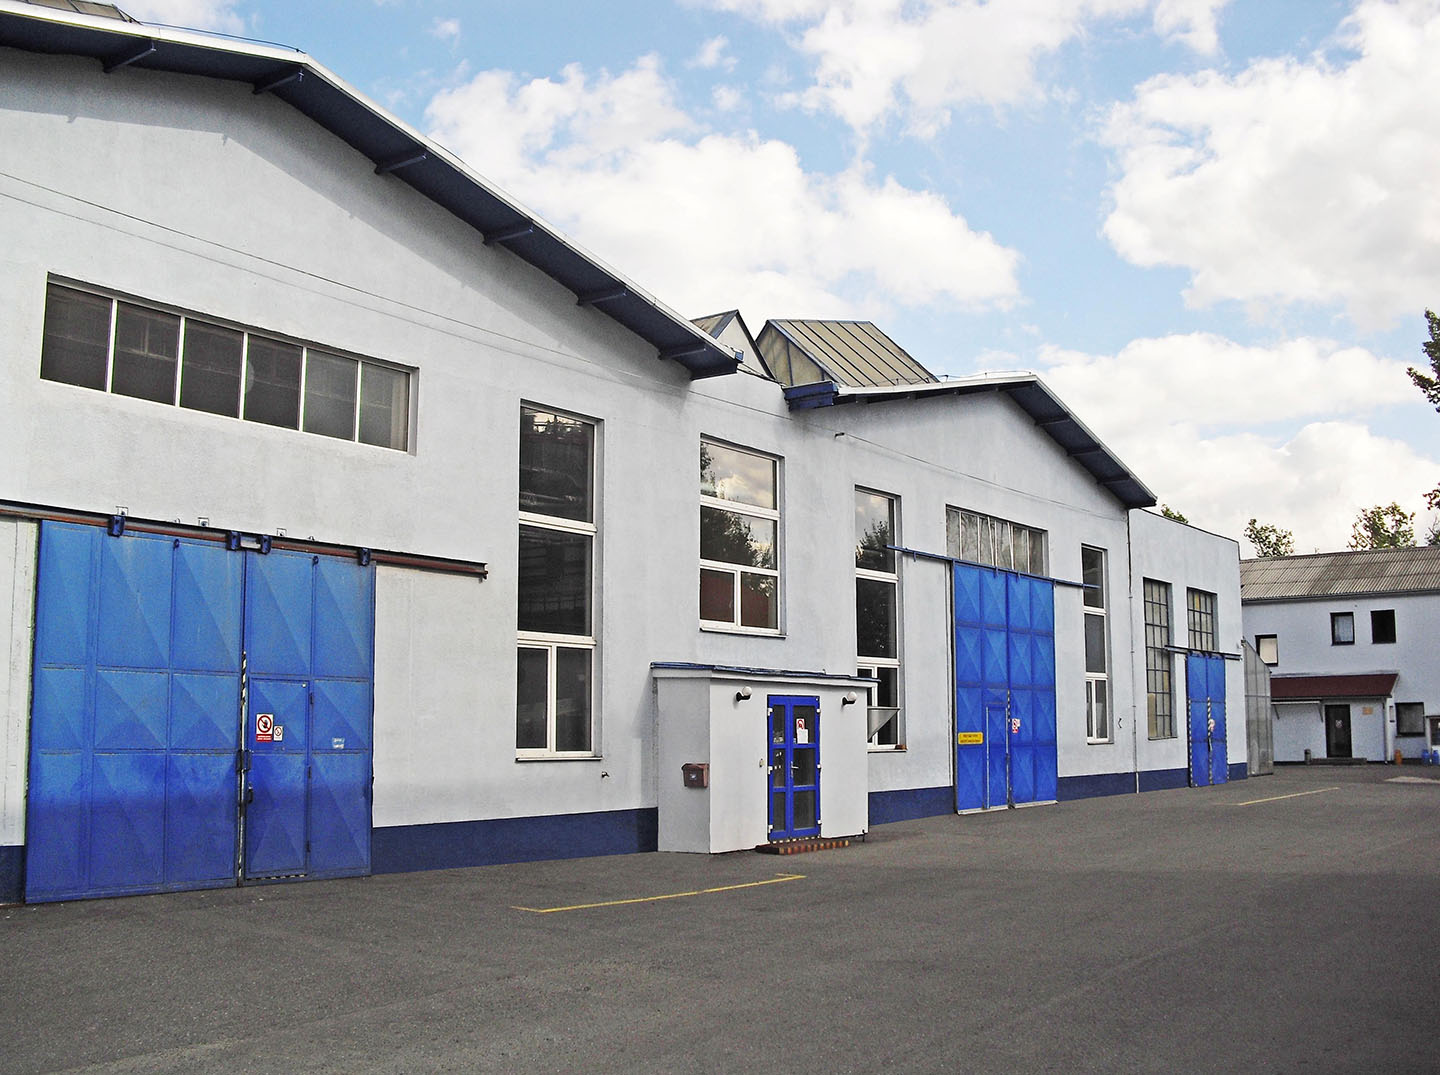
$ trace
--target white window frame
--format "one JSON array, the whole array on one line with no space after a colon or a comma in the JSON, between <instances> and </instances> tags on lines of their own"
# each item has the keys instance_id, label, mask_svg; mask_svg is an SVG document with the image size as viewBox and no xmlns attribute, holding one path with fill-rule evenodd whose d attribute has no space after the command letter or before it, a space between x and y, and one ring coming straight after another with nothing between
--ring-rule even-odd
<instances>
[{"instance_id":1,"label":"white window frame","mask_svg":"<svg viewBox=\"0 0 1440 1075\"><path fill-rule=\"evenodd\" d=\"M857 676L875 676L878 669L895 669L896 714L894 720L895 743L879 743L879 731L868 740L868 750L879 752L905 750L905 738L903 692L903 678L901 674L901 624L900 557L895 553L893 573L855 566L855 580L868 580L889 584L894 590L894 619L893 624L895 657L889 658L858 653L858 622L857 627ZM891 544L899 544L898 532L899 520L899 497L876 490L856 486L854 494L882 498L889 501ZM878 685L867 690L867 709L875 706Z\"/></svg>"},{"instance_id":2,"label":"white window frame","mask_svg":"<svg viewBox=\"0 0 1440 1075\"><path fill-rule=\"evenodd\" d=\"M701 436L701 445L709 444L769 461L773 464L775 509L770 509L700 493L700 506L736 514L773 521L775 525L774 569L742 565L699 558L699 569L731 574L733 621L723 621L700 618L700 625L703 630L776 637L782 635L783 613L783 597L781 585L782 544L781 509L781 459L774 455L714 438ZM741 625L742 605L741 574L750 574L774 578L776 593L776 626L772 628Z\"/></svg>"},{"instance_id":3,"label":"white window frame","mask_svg":"<svg viewBox=\"0 0 1440 1075\"><path fill-rule=\"evenodd\" d=\"M518 669L519 651L527 649L547 652L546 725L546 745L542 748L515 748L517 759L592 758L600 756L596 700L598 696L597 640L596 625L599 614L597 597L598 579L600 422L547 405L522 401L519 412L522 418L527 410L553 414L587 425L591 429L590 522L518 510L517 549L520 526L588 537L590 554L590 634L576 635L517 630L516 655ZM584 650L590 652L589 698L590 750L561 751L556 748L558 661L559 650Z\"/></svg>"},{"instance_id":4,"label":"white window frame","mask_svg":"<svg viewBox=\"0 0 1440 1075\"><path fill-rule=\"evenodd\" d=\"M1086 722L1087 744L1094 745L1113 743L1113 706L1109 672L1110 662L1108 608L1109 587L1108 582L1108 555L1103 548L1082 545L1082 574L1086 552L1098 553L1100 557L1101 588L1099 605L1090 605L1081 598L1085 622L1081 626L1087 626L1090 618L1095 617L1101 621L1105 668L1104 673L1085 671ZM1082 631L1082 643L1088 636L1088 631ZM1104 697L1097 706L1097 697L1101 693Z\"/></svg>"}]
</instances>

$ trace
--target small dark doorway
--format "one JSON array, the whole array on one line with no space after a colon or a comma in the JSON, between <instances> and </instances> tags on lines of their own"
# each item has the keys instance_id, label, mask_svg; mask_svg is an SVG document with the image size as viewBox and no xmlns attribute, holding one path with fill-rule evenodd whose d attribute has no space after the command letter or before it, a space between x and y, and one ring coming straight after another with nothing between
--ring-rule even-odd
<instances>
[{"instance_id":1,"label":"small dark doorway","mask_svg":"<svg viewBox=\"0 0 1440 1075\"><path fill-rule=\"evenodd\" d=\"M1324 706L1326 733L1326 752L1328 758L1352 758L1350 707L1347 703Z\"/></svg>"}]
</instances>

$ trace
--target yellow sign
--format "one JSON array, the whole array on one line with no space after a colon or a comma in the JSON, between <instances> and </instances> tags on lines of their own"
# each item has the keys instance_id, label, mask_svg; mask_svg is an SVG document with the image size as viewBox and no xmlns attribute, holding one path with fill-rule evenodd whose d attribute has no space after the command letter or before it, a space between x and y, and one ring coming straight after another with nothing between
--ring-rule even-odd
<instances>
[{"instance_id":1,"label":"yellow sign","mask_svg":"<svg viewBox=\"0 0 1440 1075\"><path fill-rule=\"evenodd\" d=\"M982 744L984 741L984 732L961 732L957 733L957 744L962 745Z\"/></svg>"}]
</instances>

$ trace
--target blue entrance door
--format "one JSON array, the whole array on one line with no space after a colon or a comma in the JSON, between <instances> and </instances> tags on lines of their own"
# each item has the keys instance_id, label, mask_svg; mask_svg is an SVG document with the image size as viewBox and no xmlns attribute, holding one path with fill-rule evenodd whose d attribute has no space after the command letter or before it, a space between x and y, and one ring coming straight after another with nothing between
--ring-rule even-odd
<instances>
[{"instance_id":1,"label":"blue entrance door","mask_svg":"<svg viewBox=\"0 0 1440 1075\"><path fill-rule=\"evenodd\" d=\"M294 843L305 856L273 872L308 875L368 870L371 660L373 571L335 558L231 552L218 543L131 532L117 538L96 527L46 522L41 526L27 820L26 899L36 901L234 885L273 850L241 839L249 795L273 797L269 818L303 834ZM306 748L305 760L283 779L260 780L245 746L254 729L241 712L245 695L283 713L284 731ZM247 644L266 652L275 623L294 623L299 603L310 609L310 664L301 675L273 674L251 685L244 664ZM277 604L266 607L254 582L294 559L324 583L288 589ZM307 747L314 727L324 732L325 758L313 758Z\"/></svg>"},{"instance_id":2,"label":"blue entrance door","mask_svg":"<svg viewBox=\"0 0 1440 1075\"><path fill-rule=\"evenodd\" d=\"M769 768L769 836L773 840L820 835L820 816L819 705L816 697L772 696L768 698Z\"/></svg>"},{"instance_id":3,"label":"blue entrance door","mask_svg":"<svg viewBox=\"0 0 1440 1075\"><path fill-rule=\"evenodd\" d=\"M954 594L954 651L956 703L956 810L965 811L1055 800L1058 780L1055 706L1053 584L1047 580L986 567L957 563L951 565Z\"/></svg>"},{"instance_id":4,"label":"blue entrance door","mask_svg":"<svg viewBox=\"0 0 1440 1075\"><path fill-rule=\"evenodd\" d=\"M1228 781L1228 759L1226 742L1225 665L1223 657L1203 654L1188 654L1186 661L1190 785L1198 787L1222 783Z\"/></svg>"}]
</instances>

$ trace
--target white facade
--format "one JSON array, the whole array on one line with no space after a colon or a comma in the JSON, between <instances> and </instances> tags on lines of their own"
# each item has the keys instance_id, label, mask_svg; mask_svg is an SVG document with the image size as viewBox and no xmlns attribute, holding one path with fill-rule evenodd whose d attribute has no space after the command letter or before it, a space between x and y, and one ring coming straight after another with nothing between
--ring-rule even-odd
<instances>
[{"instance_id":1,"label":"white facade","mask_svg":"<svg viewBox=\"0 0 1440 1075\"><path fill-rule=\"evenodd\" d=\"M1078 583L1083 545L1105 550L1111 730L1101 742L1087 737L1082 590L1057 586L1054 619L1059 796L1139 789L1153 772L1183 784L1188 746L1181 717L1172 739L1147 738L1141 578L1171 583L1181 625L1187 586L1217 594L1216 651L1238 652L1238 575L1235 543L1125 507L1001 392L792 411L779 384L749 370L702 381L501 245L484 246L476 232L276 97L241 83L127 67L106 75L93 60L0 48L0 138L10 162L0 180L0 291L9 314L0 343L0 455L5 459L0 526L0 846L16 864L24 841L38 519L76 512L97 520L117 513L202 534L229 531L488 564L488 580L385 562L375 568L372 818L378 870L632 849L661 846L718 852L765 841L764 696L805 692L823 700L823 836L854 835L878 820L952 807L955 760L951 593L947 565L933 559L899 558L902 749L865 751L864 706L842 702L857 687L853 512L857 486L895 498L898 544L944 556L947 507L977 511L1047 532L1050 576ZM409 446L398 451L78 386L40 376L48 290L56 283L409 370ZM526 405L577 417L594 425L592 750L540 757L516 751L519 422ZM701 629L696 584L701 534L697 452L706 437L778 460L779 628L759 633ZM1237 665L1226 681L1229 766L1244 765L1243 684ZM710 763L710 789L681 789L677 761ZM750 710L733 702L737 681L754 688ZM688 680L653 666L698 666ZM1175 680L1177 715L1184 708L1184 675Z\"/></svg>"}]
</instances>

